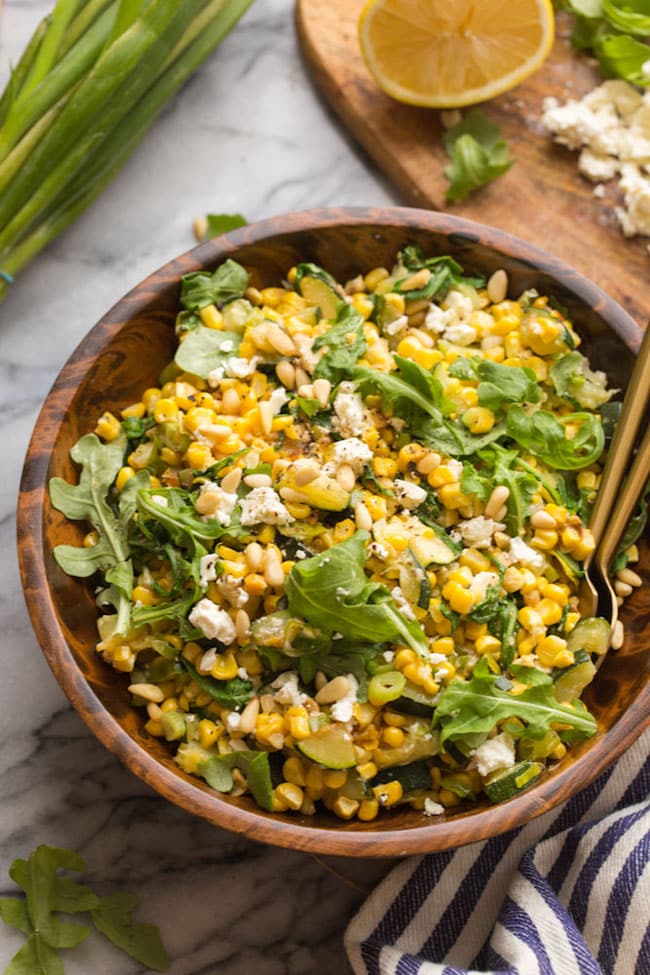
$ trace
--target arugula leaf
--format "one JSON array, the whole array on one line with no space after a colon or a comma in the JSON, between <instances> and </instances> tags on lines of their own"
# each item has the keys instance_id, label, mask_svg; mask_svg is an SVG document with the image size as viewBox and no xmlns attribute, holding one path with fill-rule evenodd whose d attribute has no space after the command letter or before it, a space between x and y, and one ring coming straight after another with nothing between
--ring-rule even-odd
<instances>
[{"instance_id":1,"label":"arugula leaf","mask_svg":"<svg viewBox=\"0 0 650 975\"><path fill-rule=\"evenodd\" d=\"M360 313L351 306L342 302L338 310L335 324L322 335L318 336L311 347L316 351L322 348L327 350L318 362L314 371L314 378L324 378L335 384L349 378L352 370L360 357L364 355L367 345L364 335L364 320Z\"/></svg>"},{"instance_id":2,"label":"arugula leaf","mask_svg":"<svg viewBox=\"0 0 650 975\"><path fill-rule=\"evenodd\" d=\"M238 710L246 705L254 693L254 686L252 682L237 677L227 681L219 681L198 672L184 657L179 657L182 665L196 683L216 701L224 706L233 710Z\"/></svg>"},{"instance_id":3,"label":"arugula leaf","mask_svg":"<svg viewBox=\"0 0 650 975\"><path fill-rule=\"evenodd\" d=\"M474 495L482 501L486 501L489 497L492 491L492 480L479 471L468 461L465 460L460 480L460 489L464 495Z\"/></svg>"},{"instance_id":4,"label":"arugula leaf","mask_svg":"<svg viewBox=\"0 0 650 975\"><path fill-rule=\"evenodd\" d=\"M26 903L25 901L18 898L8 897L6 898L0 898L0 917L9 925L29 936L32 930Z\"/></svg>"},{"instance_id":5,"label":"arugula leaf","mask_svg":"<svg viewBox=\"0 0 650 975\"><path fill-rule=\"evenodd\" d=\"M207 226L206 231L202 239L208 240L244 226L248 224L247 220L240 214L218 214L208 213L206 216Z\"/></svg>"},{"instance_id":6,"label":"arugula leaf","mask_svg":"<svg viewBox=\"0 0 650 975\"><path fill-rule=\"evenodd\" d=\"M136 496L137 509L141 518L153 519L165 528L173 542L180 547L189 549L194 555L198 554L196 546L212 546L214 541L227 534L233 534L231 526L225 527L215 518L203 520L197 513L190 493L180 488L158 488L154 489L140 489ZM167 503L161 503L161 499Z\"/></svg>"},{"instance_id":7,"label":"arugula leaf","mask_svg":"<svg viewBox=\"0 0 650 975\"><path fill-rule=\"evenodd\" d=\"M116 893L101 898L97 906L90 913L97 930L123 952L154 971L163 972L169 969L171 962L162 942L158 928L154 925L133 922L133 914L139 899L134 895L127 893Z\"/></svg>"},{"instance_id":8,"label":"arugula leaf","mask_svg":"<svg viewBox=\"0 0 650 975\"><path fill-rule=\"evenodd\" d=\"M540 457L548 466L565 470L574 470L589 466L597 460L604 447L604 436L599 417L593 414L581 412L571 413L558 418L554 414L540 409L528 416L518 404L513 404L508 411L506 423L508 435L523 447ZM566 427L578 427L572 439L566 436Z\"/></svg>"},{"instance_id":9,"label":"arugula leaf","mask_svg":"<svg viewBox=\"0 0 650 975\"><path fill-rule=\"evenodd\" d=\"M625 33L646 37L650 36L650 8L646 0L627 0L623 3L617 3L612 0L602 0L602 13L612 26Z\"/></svg>"},{"instance_id":10,"label":"arugula leaf","mask_svg":"<svg viewBox=\"0 0 650 975\"><path fill-rule=\"evenodd\" d=\"M199 764L198 771L211 787L220 792L230 792L233 786L232 768L238 768L246 777L252 797L260 807L268 811L272 811L272 785L268 752L252 751L239 751L223 755L216 755Z\"/></svg>"},{"instance_id":11,"label":"arugula leaf","mask_svg":"<svg viewBox=\"0 0 650 975\"><path fill-rule=\"evenodd\" d=\"M487 661L483 657L476 665L470 680L453 680L442 694L434 714L441 727L441 747L448 741L456 742L478 734L487 734L500 722L516 718L526 723L524 727L504 727L521 737L540 739L557 725L568 728L559 733L566 740L579 740L593 736L597 729L596 722L581 702L576 700L569 704L559 704L554 695L552 677L534 668L512 665L512 673L520 682L530 685L522 692L514 695L500 688L497 682L502 679L491 673Z\"/></svg>"},{"instance_id":12,"label":"arugula leaf","mask_svg":"<svg viewBox=\"0 0 650 975\"><path fill-rule=\"evenodd\" d=\"M190 311L199 311L212 303L222 305L237 298L242 297L248 285L249 275L246 269L232 259L228 259L211 274L203 271L190 273L183 276L181 284L181 304Z\"/></svg>"},{"instance_id":13,"label":"arugula leaf","mask_svg":"<svg viewBox=\"0 0 650 975\"><path fill-rule=\"evenodd\" d=\"M374 583L364 574L365 545L370 536L366 531L357 531L351 538L332 547L323 553L295 564L287 578L286 591L290 614L308 621L328 635L340 632L344 638L367 643L386 642L403 642L420 654L428 653L428 643L420 627L413 621L409 620L398 610L386 589L378 583Z\"/></svg>"},{"instance_id":14,"label":"arugula leaf","mask_svg":"<svg viewBox=\"0 0 650 975\"><path fill-rule=\"evenodd\" d=\"M604 34L598 37L594 49L595 53L605 74L611 77L617 77L639 86L647 88L650 84L650 77L644 70L644 66L650 59L650 45L641 42L630 36L622 34Z\"/></svg>"},{"instance_id":15,"label":"arugula leaf","mask_svg":"<svg viewBox=\"0 0 650 975\"><path fill-rule=\"evenodd\" d=\"M598 375L591 370L587 359L581 353L574 351L558 358L549 369L549 375L556 393L560 396L574 402L587 409L594 410L608 402L615 390L607 390L599 379Z\"/></svg>"},{"instance_id":16,"label":"arugula leaf","mask_svg":"<svg viewBox=\"0 0 650 975\"><path fill-rule=\"evenodd\" d=\"M435 277L439 269L444 267L448 281L438 285L437 290L433 292L432 297L443 297L451 287L463 284L476 288L482 288L487 281L483 275L466 275L461 265L448 255L442 255L426 258L421 248L414 245L407 245L400 253L400 263L412 273L427 267ZM421 291L410 291L411 296L420 296ZM428 283L427 290L432 286Z\"/></svg>"},{"instance_id":17,"label":"arugula leaf","mask_svg":"<svg viewBox=\"0 0 650 975\"><path fill-rule=\"evenodd\" d=\"M455 202L463 199L470 193L506 172L514 161L510 156L507 144L501 137L499 128L478 109L474 109L459 123L445 132L443 139L446 150L452 162L445 168L444 173L450 183L445 198L448 202Z\"/></svg>"},{"instance_id":18,"label":"arugula leaf","mask_svg":"<svg viewBox=\"0 0 650 975\"><path fill-rule=\"evenodd\" d=\"M189 332L186 338L178 347L174 360L175 364L183 371L206 379L213 370L223 367L229 358L237 355L241 341L241 335L237 332L217 330L209 328L203 325L198 325L193 331Z\"/></svg>"},{"instance_id":19,"label":"arugula leaf","mask_svg":"<svg viewBox=\"0 0 650 975\"><path fill-rule=\"evenodd\" d=\"M136 441L142 438L147 431L155 425L155 420L153 416L138 417L132 416L124 418L121 422L121 426L127 439Z\"/></svg>"},{"instance_id":20,"label":"arugula leaf","mask_svg":"<svg viewBox=\"0 0 650 975\"><path fill-rule=\"evenodd\" d=\"M477 390L480 404L496 412L505 405L515 403L536 403L540 401L541 396L538 383L535 374L530 368L522 367L505 366L488 360L482 360L477 365L477 372L480 380Z\"/></svg>"},{"instance_id":21,"label":"arugula leaf","mask_svg":"<svg viewBox=\"0 0 650 975\"><path fill-rule=\"evenodd\" d=\"M54 949L45 942L39 943L36 934L31 934L26 942L16 955L12 958L4 972L4 975L64 975L64 967L62 961Z\"/></svg>"}]
</instances>

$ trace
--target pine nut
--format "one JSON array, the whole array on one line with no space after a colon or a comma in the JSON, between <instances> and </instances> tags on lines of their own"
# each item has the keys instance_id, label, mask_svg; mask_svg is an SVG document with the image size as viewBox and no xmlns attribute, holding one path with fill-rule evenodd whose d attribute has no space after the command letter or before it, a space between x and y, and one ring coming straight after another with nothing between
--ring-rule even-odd
<instances>
[{"instance_id":1,"label":"pine nut","mask_svg":"<svg viewBox=\"0 0 650 975\"><path fill-rule=\"evenodd\" d=\"M493 518L496 514L507 501L510 495L509 487L502 485L498 485L492 492L485 508L485 516Z\"/></svg>"},{"instance_id":2,"label":"pine nut","mask_svg":"<svg viewBox=\"0 0 650 975\"><path fill-rule=\"evenodd\" d=\"M314 381L313 386L313 394L315 397L323 407L327 406L332 387L330 381L326 379L321 378Z\"/></svg>"},{"instance_id":3,"label":"pine nut","mask_svg":"<svg viewBox=\"0 0 650 975\"><path fill-rule=\"evenodd\" d=\"M308 504L309 500L306 495L289 487L281 487L278 492L282 498L286 501L298 504Z\"/></svg>"},{"instance_id":4,"label":"pine nut","mask_svg":"<svg viewBox=\"0 0 650 975\"><path fill-rule=\"evenodd\" d=\"M260 705L259 698L256 696L251 698L241 714L238 730L240 733L249 734L255 730L257 720L260 710Z\"/></svg>"},{"instance_id":5,"label":"pine nut","mask_svg":"<svg viewBox=\"0 0 650 975\"><path fill-rule=\"evenodd\" d=\"M347 677L340 675L327 682L316 694L315 699L319 704L327 704L334 703L344 698L348 694L350 687Z\"/></svg>"},{"instance_id":6,"label":"pine nut","mask_svg":"<svg viewBox=\"0 0 650 975\"><path fill-rule=\"evenodd\" d=\"M279 381L288 389L293 390L295 387L295 368L291 362L287 360L281 360L276 366L276 375Z\"/></svg>"},{"instance_id":7,"label":"pine nut","mask_svg":"<svg viewBox=\"0 0 650 975\"><path fill-rule=\"evenodd\" d=\"M551 514L544 510L539 510L534 512L530 519L532 527L542 529L555 529L557 526L555 520Z\"/></svg>"},{"instance_id":8,"label":"pine nut","mask_svg":"<svg viewBox=\"0 0 650 975\"><path fill-rule=\"evenodd\" d=\"M285 579L282 567L276 552L272 549L267 549L264 558L264 577L269 586L276 588L283 587Z\"/></svg>"},{"instance_id":9,"label":"pine nut","mask_svg":"<svg viewBox=\"0 0 650 975\"><path fill-rule=\"evenodd\" d=\"M264 305L264 300L260 290L254 287L248 287L244 293L244 297L254 305L260 307Z\"/></svg>"},{"instance_id":10,"label":"pine nut","mask_svg":"<svg viewBox=\"0 0 650 975\"><path fill-rule=\"evenodd\" d=\"M265 474L252 474L244 477L244 484L252 488L267 487L271 487L273 482L270 476Z\"/></svg>"},{"instance_id":11,"label":"pine nut","mask_svg":"<svg viewBox=\"0 0 650 975\"><path fill-rule=\"evenodd\" d=\"M501 549L509 548L511 539L506 533L500 531L496 531L493 536L495 544Z\"/></svg>"},{"instance_id":12,"label":"pine nut","mask_svg":"<svg viewBox=\"0 0 650 975\"><path fill-rule=\"evenodd\" d=\"M427 285L431 277L431 271L427 268L423 268L416 272L409 277L405 281L401 282L400 289L402 292L407 291L419 290Z\"/></svg>"},{"instance_id":13,"label":"pine nut","mask_svg":"<svg viewBox=\"0 0 650 975\"><path fill-rule=\"evenodd\" d=\"M314 678L314 684L317 691L320 691L327 683L327 678L325 674L321 671L317 671Z\"/></svg>"},{"instance_id":14,"label":"pine nut","mask_svg":"<svg viewBox=\"0 0 650 975\"><path fill-rule=\"evenodd\" d=\"M312 384L306 383L298 387L297 392L299 396L303 398L310 399L314 398L314 390Z\"/></svg>"},{"instance_id":15,"label":"pine nut","mask_svg":"<svg viewBox=\"0 0 650 975\"><path fill-rule=\"evenodd\" d=\"M492 303L497 304L503 301L506 297L508 286L508 277L504 269L498 269L492 274L487 283L486 289L489 297Z\"/></svg>"},{"instance_id":16,"label":"pine nut","mask_svg":"<svg viewBox=\"0 0 650 975\"><path fill-rule=\"evenodd\" d=\"M147 712L149 719L156 721L161 719L162 713L161 709L157 703L149 702L146 707Z\"/></svg>"},{"instance_id":17,"label":"pine nut","mask_svg":"<svg viewBox=\"0 0 650 975\"><path fill-rule=\"evenodd\" d=\"M261 569L263 562L264 552L260 544L256 542L252 542L247 545L244 553L246 560L251 572L257 572Z\"/></svg>"},{"instance_id":18,"label":"pine nut","mask_svg":"<svg viewBox=\"0 0 650 975\"><path fill-rule=\"evenodd\" d=\"M277 325L272 324L268 326L267 335L267 339L274 350L285 356L291 356L295 355L296 351L295 345L290 336Z\"/></svg>"},{"instance_id":19,"label":"pine nut","mask_svg":"<svg viewBox=\"0 0 650 975\"><path fill-rule=\"evenodd\" d=\"M622 647L624 640L624 627L622 622L619 618L615 624L612 632L610 644L613 650L617 650Z\"/></svg>"},{"instance_id":20,"label":"pine nut","mask_svg":"<svg viewBox=\"0 0 650 975\"><path fill-rule=\"evenodd\" d=\"M343 464L337 469L335 477L337 482L343 490L350 492L354 489L356 482L356 478L353 468L348 464Z\"/></svg>"},{"instance_id":21,"label":"pine nut","mask_svg":"<svg viewBox=\"0 0 650 975\"><path fill-rule=\"evenodd\" d=\"M617 608L618 606L619 608L623 605L624 601L623 597L618 595L616 597Z\"/></svg>"},{"instance_id":22,"label":"pine nut","mask_svg":"<svg viewBox=\"0 0 650 975\"><path fill-rule=\"evenodd\" d=\"M151 683L136 683L130 685L128 689L130 693L150 702L158 704L164 700L165 696L161 688Z\"/></svg>"},{"instance_id":23,"label":"pine nut","mask_svg":"<svg viewBox=\"0 0 650 975\"><path fill-rule=\"evenodd\" d=\"M356 529L370 531L373 523L372 518L368 509L364 503L360 501L356 505L354 510L355 518Z\"/></svg>"},{"instance_id":24,"label":"pine nut","mask_svg":"<svg viewBox=\"0 0 650 975\"><path fill-rule=\"evenodd\" d=\"M241 398L234 388L225 389L222 399L222 409L224 414L229 415L239 415L241 408Z\"/></svg>"},{"instance_id":25,"label":"pine nut","mask_svg":"<svg viewBox=\"0 0 650 975\"><path fill-rule=\"evenodd\" d=\"M233 493L237 491L242 477L242 472L240 468L236 467L231 470L222 478L220 486L225 491L229 493Z\"/></svg>"},{"instance_id":26,"label":"pine nut","mask_svg":"<svg viewBox=\"0 0 650 975\"><path fill-rule=\"evenodd\" d=\"M208 231L208 222L206 216L199 216L193 220L193 230L196 241L203 242L207 237Z\"/></svg>"},{"instance_id":27,"label":"pine nut","mask_svg":"<svg viewBox=\"0 0 650 975\"><path fill-rule=\"evenodd\" d=\"M228 438L233 433L232 428L224 424L207 424L200 427L200 432L202 436L213 443L222 441Z\"/></svg>"},{"instance_id":28,"label":"pine nut","mask_svg":"<svg viewBox=\"0 0 650 975\"><path fill-rule=\"evenodd\" d=\"M298 390L302 385L309 383L310 379L309 374L300 366L296 366L295 371L295 385Z\"/></svg>"},{"instance_id":29,"label":"pine nut","mask_svg":"<svg viewBox=\"0 0 650 975\"><path fill-rule=\"evenodd\" d=\"M507 515L507 505L502 505L504 506L500 507L493 517L496 522L504 522ZM472 504L473 516L477 516L479 513L475 507L474 501Z\"/></svg>"},{"instance_id":30,"label":"pine nut","mask_svg":"<svg viewBox=\"0 0 650 975\"><path fill-rule=\"evenodd\" d=\"M625 567L616 573L616 578L622 582L636 588L643 585L643 580L638 574L629 568Z\"/></svg>"},{"instance_id":31,"label":"pine nut","mask_svg":"<svg viewBox=\"0 0 650 975\"><path fill-rule=\"evenodd\" d=\"M217 510L218 504L218 499L212 492L207 492L199 495L195 503L195 508L198 513L202 515L212 515Z\"/></svg>"},{"instance_id":32,"label":"pine nut","mask_svg":"<svg viewBox=\"0 0 650 975\"><path fill-rule=\"evenodd\" d=\"M415 337L425 348L433 348L434 344L434 340L432 336L418 328L411 328L407 334Z\"/></svg>"},{"instance_id":33,"label":"pine nut","mask_svg":"<svg viewBox=\"0 0 650 975\"><path fill-rule=\"evenodd\" d=\"M614 583L614 590L618 596L625 598L631 595L633 591L633 587L627 583L621 581L617 578Z\"/></svg>"},{"instance_id":34,"label":"pine nut","mask_svg":"<svg viewBox=\"0 0 650 975\"><path fill-rule=\"evenodd\" d=\"M258 407L260 420L263 432L267 435L271 433L274 414L273 413L273 407L271 401L266 401L259 403Z\"/></svg>"},{"instance_id":35,"label":"pine nut","mask_svg":"<svg viewBox=\"0 0 650 975\"><path fill-rule=\"evenodd\" d=\"M439 466L442 458L437 452L431 452L421 459L416 465L416 470L425 476L429 474Z\"/></svg>"},{"instance_id":36,"label":"pine nut","mask_svg":"<svg viewBox=\"0 0 650 975\"><path fill-rule=\"evenodd\" d=\"M344 289L347 295L352 295L365 290L365 281L362 275L359 275L345 283Z\"/></svg>"},{"instance_id":37,"label":"pine nut","mask_svg":"<svg viewBox=\"0 0 650 975\"><path fill-rule=\"evenodd\" d=\"M416 313L411 314L408 319L412 335L412 331L417 331L419 326L423 325L426 319L427 313L425 309Z\"/></svg>"},{"instance_id":38,"label":"pine nut","mask_svg":"<svg viewBox=\"0 0 650 975\"><path fill-rule=\"evenodd\" d=\"M244 643L248 638L250 634L250 619L247 612L243 609L239 609L236 614L235 619L235 626L237 638L240 643Z\"/></svg>"},{"instance_id":39,"label":"pine nut","mask_svg":"<svg viewBox=\"0 0 650 975\"><path fill-rule=\"evenodd\" d=\"M260 703L261 709L263 713L272 713L275 709L275 703L274 699L272 695L267 693L260 696Z\"/></svg>"},{"instance_id":40,"label":"pine nut","mask_svg":"<svg viewBox=\"0 0 650 975\"><path fill-rule=\"evenodd\" d=\"M310 459L297 461L294 467L294 473L293 477L295 484L299 487L304 486L314 480L320 473L320 469L316 461Z\"/></svg>"},{"instance_id":41,"label":"pine nut","mask_svg":"<svg viewBox=\"0 0 650 975\"><path fill-rule=\"evenodd\" d=\"M253 469L257 467L260 463L260 457L258 452L254 450L250 450L244 459L244 467Z\"/></svg>"},{"instance_id":42,"label":"pine nut","mask_svg":"<svg viewBox=\"0 0 650 975\"><path fill-rule=\"evenodd\" d=\"M427 312L429 308L429 301L426 299L408 300L407 298L405 305L405 312L409 318L422 312Z\"/></svg>"}]
</instances>

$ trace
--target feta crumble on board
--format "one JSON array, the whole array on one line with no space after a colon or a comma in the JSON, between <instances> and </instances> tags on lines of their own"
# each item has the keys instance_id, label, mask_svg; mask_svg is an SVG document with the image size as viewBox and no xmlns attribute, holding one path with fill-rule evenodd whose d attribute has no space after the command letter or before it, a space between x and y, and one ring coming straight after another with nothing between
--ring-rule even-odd
<instances>
[{"instance_id":1,"label":"feta crumble on board","mask_svg":"<svg viewBox=\"0 0 650 975\"><path fill-rule=\"evenodd\" d=\"M209 599L203 598L194 606L188 617L190 623L202 631L208 639L214 639L225 645L233 643L236 637L235 625L226 611L222 609Z\"/></svg>"},{"instance_id":2,"label":"feta crumble on board","mask_svg":"<svg viewBox=\"0 0 650 975\"><path fill-rule=\"evenodd\" d=\"M270 487L259 487L253 489L241 502L241 525L246 526L261 523L276 525L286 525L292 523L295 519L285 507L276 491Z\"/></svg>"},{"instance_id":3,"label":"feta crumble on board","mask_svg":"<svg viewBox=\"0 0 650 975\"><path fill-rule=\"evenodd\" d=\"M625 236L650 235L650 91L642 94L632 85L622 80L610 80L596 88L579 101L572 99L562 106L553 98L545 99L542 123L553 136L554 140L570 149L581 151L578 163L579 172L599 186L619 175L619 186L623 194L623 206L616 207L615 212Z\"/></svg>"}]
</instances>

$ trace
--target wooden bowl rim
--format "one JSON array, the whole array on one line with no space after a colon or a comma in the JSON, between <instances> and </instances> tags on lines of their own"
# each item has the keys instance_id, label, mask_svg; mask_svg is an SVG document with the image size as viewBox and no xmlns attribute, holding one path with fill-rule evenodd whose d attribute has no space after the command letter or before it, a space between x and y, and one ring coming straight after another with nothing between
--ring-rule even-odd
<instances>
[{"instance_id":1,"label":"wooden bowl rim","mask_svg":"<svg viewBox=\"0 0 650 975\"><path fill-rule=\"evenodd\" d=\"M276 816L272 818L230 804L218 795L204 792L165 767L131 738L106 708L83 677L61 630L45 571L43 524L48 460L78 385L76 365L88 356L98 357L128 320L145 312L161 276L167 279L181 264L183 272L217 264L247 244L260 243L287 233L346 227L393 227L424 230L479 243L552 276L588 306L592 307L629 348L638 349L641 333L629 314L594 283L545 251L509 233L443 213L406 207L346 208L311 209L264 220L198 245L172 260L134 287L86 334L59 373L39 413L25 459L17 507L18 555L24 593L34 590L39 599L26 598L31 621L46 660L63 691L95 736L133 772L166 799L214 824L257 841L315 853L367 857L393 857L452 848L484 840L524 824L557 806L589 783L624 752L650 722L650 686L647 682L623 716L572 764L514 800L451 820L398 829L367 829L357 832L344 829L304 826Z\"/></svg>"}]
</instances>

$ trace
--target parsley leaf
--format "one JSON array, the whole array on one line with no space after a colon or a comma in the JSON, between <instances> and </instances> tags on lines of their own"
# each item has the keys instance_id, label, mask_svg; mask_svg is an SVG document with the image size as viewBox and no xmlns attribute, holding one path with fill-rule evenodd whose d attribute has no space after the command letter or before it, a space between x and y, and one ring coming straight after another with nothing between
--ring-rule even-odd
<instances>
[{"instance_id":1,"label":"parsley leaf","mask_svg":"<svg viewBox=\"0 0 650 975\"><path fill-rule=\"evenodd\" d=\"M443 139L446 150L452 161L445 169L444 173L450 183L445 197L448 202L456 202L462 200L470 193L506 172L514 161L510 156L507 144L501 137L499 128L478 109L474 109L459 123L445 132Z\"/></svg>"}]
</instances>

